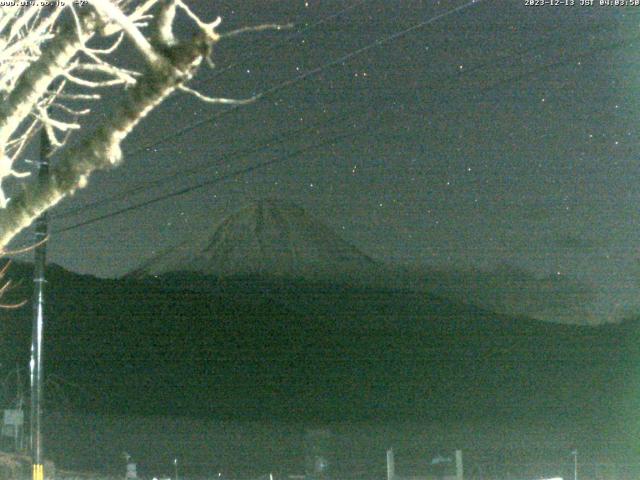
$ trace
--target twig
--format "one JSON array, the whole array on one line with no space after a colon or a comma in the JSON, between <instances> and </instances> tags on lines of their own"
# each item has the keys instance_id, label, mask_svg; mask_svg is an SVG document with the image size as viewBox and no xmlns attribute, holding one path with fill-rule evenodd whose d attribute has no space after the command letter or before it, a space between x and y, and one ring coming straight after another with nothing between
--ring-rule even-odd
<instances>
[{"instance_id":1,"label":"twig","mask_svg":"<svg viewBox=\"0 0 640 480\"><path fill-rule=\"evenodd\" d=\"M181 85L178 89L190 94L202 101L213 104L238 105L243 105L251 103L255 101L260 98L261 94L245 99L235 99L216 97L209 97L195 90L190 88L185 85Z\"/></svg>"},{"instance_id":2,"label":"twig","mask_svg":"<svg viewBox=\"0 0 640 480\"><path fill-rule=\"evenodd\" d=\"M260 25L243 27L238 29L227 32L220 34L220 38L227 38L237 36L245 33L254 32L259 32L267 30L275 30L279 31L283 29L288 29L293 28L294 25L291 23L286 24L264 24Z\"/></svg>"}]
</instances>

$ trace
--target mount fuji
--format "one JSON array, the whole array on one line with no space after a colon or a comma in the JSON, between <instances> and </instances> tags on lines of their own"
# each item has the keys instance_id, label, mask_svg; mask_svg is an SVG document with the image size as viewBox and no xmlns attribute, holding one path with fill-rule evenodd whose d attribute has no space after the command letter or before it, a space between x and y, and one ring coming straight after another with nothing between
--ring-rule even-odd
<instances>
[{"instance_id":1,"label":"mount fuji","mask_svg":"<svg viewBox=\"0 0 640 480\"><path fill-rule=\"evenodd\" d=\"M302 208L288 201L272 199L264 199L250 204L233 213L212 229L202 233L199 237L185 241L154 256L130 274L133 278L177 272L193 272L220 277L253 276L269 276L309 279L362 278L382 269L381 265L336 234L331 228L307 214Z\"/></svg>"}]
</instances>

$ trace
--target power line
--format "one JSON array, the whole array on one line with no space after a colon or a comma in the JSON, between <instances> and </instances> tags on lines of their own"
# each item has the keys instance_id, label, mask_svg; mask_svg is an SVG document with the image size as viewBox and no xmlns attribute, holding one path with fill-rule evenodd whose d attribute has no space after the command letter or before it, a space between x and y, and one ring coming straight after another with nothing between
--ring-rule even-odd
<instances>
[{"instance_id":1,"label":"power line","mask_svg":"<svg viewBox=\"0 0 640 480\"><path fill-rule=\"evenodd\" d=\"M189 168L175 171L156 179L144 182L105 198L65 211L61 214L56 215L55 218L66 218L82 213L87 210L121 199L126 196L147 191L168 181L173 181L178 174L182 177L222 165L225 160L241 155L260 153L270 147L275 143L281 144L286 140L307 131L315 130L322 126L329 124L335 125L336 118L343 119L342 123L347 123L354 118L366 116L362 114L344 117L335 116L313 123L302 128L290 129L271 136L257 143L251 148L241 148L224 154L214 164L207 160ZM586 53L575 54L569 58L585 58L595 55L599 52L627 45L640 37L635 37L630 40L614 43ZM494 65L493 61L487 61L470 68L463 72L442 76L436 83L443 85L449 85L441 81L449 78L458 78L462 75L466 75L489 65ZM528 71L527 76L540 71L547 71L566 64L568 60L564 60L544 65ZM521 74L516 76L500 80L487 87L480 89L479 91L487 91L505 83L519 80L526 77L526 75ZM532 49L528 48L516 54L521 56Z\"/></svg>"},{"instance_id":2,"label":"power line","mask_svg":"<svg viewBox=\"0 0 640 480\"><path fill-rule=\"evenodd\" d=\"M140 208L170 198L182 195L201 188L219 183L227 179L236 177L275 164L284 162L301 154L306 152L351 136L355 136L359 132L363 132L365 128L361 128L352 133L337 136L326 141L303 148L281 158L256 164L204 182L173 192L106 214L54 231L54 233L60 233L72 230ZM541 66L534 70L527 72L530 74L538 70L546 71L567 64L563 61ZM618 42L614 44L605 46L597 50L607 50L611 48L618 48L627 44L627 42ZM508 79L495 82L496 86L510 80ZM578 54L573 57L584 58L588 54ZM374 131L369 123L367 133ZM523 77L519 75L511 78L517 80ZM255 150L251 150L252 154L263 149L262 148ZM598 52L591 51L588 55L593 55ZM169 179L167 177L163 177L159 182ZM495 85L491 85L484 90L493 88ZM317 128L314 124L310 129Z\"/></svg>"},{"instance_id":3,"label":"power line","mask_svg":"<svg viewBox=\"0 0 640 480\"><path fill-rule=\"evenodd\" d=\"M194 190L215 184L227 179L235 177L273 164L282 162L310 150L353 134L342 135L321 143L306 147L280 159L260 163L196 185L189 187L107 214L96 217L57 231L59 232L68 231L101 220L176 196L185 194ZM226 154L223 159L239 153L256 153L262 151L274 141L281 143L286 139L302 131L317 128L318 123L301 129L297 129L273 136L268 140L255 146L260 148L246 149ZM160 178L118 194L119 196L146 190L150 187L158 185L169 179L174 180L174 175ZM576 54L570 58L583 58L594 55L599 51L622 47L630 42L623 41L604 46L596 51L591 51L587 54ZM565 60L541 66L526 73L529 74L538 71L546 71L567 64ZM104 201L98 201L70 212L65 212L64 217L72 215L87 207L91 208L116 199L112 197ZM189 169L188 173L193 173L206 168L210 168L219 163L211 165L208 161L206 165L202 165ZM377 41L340 58L355 56L356 52L361 52L381 42ZM384 38L383 41L387 41L391 38L399 38L401 33L415 30L415 25L410 28ZM522 78L522 74L508 79L502 80L482 90L490 89L501 83ZM303 75L308 75L325 67L321 66ZM297 81L301 76L293 78L290 83ZM333 64L338 63L340 59L328 63ZM479 67L475 67L469 71L476 71ZM419 24L427 24L431 20ZM486 61L485 65L491 63Z\"/></svg>"},{"instance_id":4,"label":"power line","mask_svg":"<svg viewBox=\"0 0 640 480\"><path fill-rule=\"evenodd\" d=\"M209 81L214 80L230 70L240 65L242 62L259 57L265 53L272 51L288 43L293 40L302 36L313 29L337 18L367 2L369 0L360 0L351 5L331 14L327 15L312 23L307 25L300 30L275 43L271 44L264 50L257 52L249 49L250 53L240 55L240 59L229 64L218 70L214 70L212 74L208 75L203 78L197 78L194 82L196 85L205 83ZM132 153L137 153L137 149L136 151Z\"/></svg>"},{"instance_id":5,"label":"power line","mask_svg":"<svg viewBox=\"0 0 640 480\"><path fill-rule=\"evenodd\" d=\"M397 39L446 17L470 7L483 0L473 0L469 2L413 25L405 29L377 40L371 43L293 78L280 83L259 93L257 97L262 98L316 75L326 69L349 60L377 46L383 45ZM174 134L126 153L127 156L135 155L152 147L163 144L180 136L189 131L213 121L221 116L238 110L240 106L234 106L210 116L198 122L193 123L179 130ZM64 218L78 213L83 207L78 207L57 215L56 218ZM348 10L365 2L361 1L351 7L336 13L314 24L324 23L327 19L336 17ZM116 198L113 196L103 202L95 201L85 207L91 208L112 201ZM136 192L139 187L134 187L118 195ZM152 184L158 184L155 180ZM183 175L184 171L179 172Z\"/></svg>"},{"instance_id":6,"label":"power line","mask_svg":"<svg viewBox=\"0 0 640 480\"><path fill-rule=\"evenodd\" d=\"M530 77L533 73L545 72L567 64L571 60L588 58L596 55L604 51L615 50L629 45L634 43L640 39L640 35L627 39L626 39L596 48L591 49L589 52L576 54L566 57L561 60L544 65L527 71L517 76L498 81L487 87L480 90L482 92L489 91L506 83L519 80Z\"/></svg>"},{"instance_id":7,"label":"power line","mask_svg":"<svg viewBox=\"0 0 640 480\"><path fill-rule=\"evenodd\" d=\"M317 27L330 21L335 19L367 2L367 0L361 0L339 11L324 17L306 26L302 29L284 39L270 45L266 50L271 51L283 45ZM215 79L224 73L236 67L242 62L255 58L259 56L257 52L252 52L241 56L240 59L230 64L201 80L196 81L196 83L202 83L206 81ZM265 53L263 50L260 55Z\"/></svg>"},{"instance_id":8,"label":"power line","mask_svg":"<svg viewBox=\"0 0 640 480\"><path fill-rule=\"evenodd\" d=\"M259 93L255 96L257 100L263 99L288 87L307 79L317 75L327 69L350 60L355 57L364 53L376 47L384 45L434 23L453 14L458 13L484 1L485 0L472 0L466 3L411 26L405 29L378 39L362 47L299 75L279 83ZM186 126L176 131L173 135L154 141L127 153L129 155L135 155L155 146L163 144L180 136L202 125L209 123L222 116L238 110L243 105L235 105L209 116L202 120Z\"/></svg>"},{"instance_id":9,"label":"power line","mask_svg":"<svg viewBox=\"0 0 640 480\"><path fill-rule=\"evenodd\" d=\"M480 1L472 1L460 6L383 38L296 77L281 83L262 92L263 96L280 90L316 74L327 68L352 58L378 45L382 45L447 16L467 8ZM88 208L93 208L115 200L125 195L143 192L161 184L166 181L175 179L173 175L169 175L150 181L121 192L106 199L102 199L62 213L58 218L65 218L80 213ZM273 136L263 142L256 144L259 148L245 149L225 154L223 160L237 154L258 153L269 147L272 142L282 143L286 139L305 130L317 128L318 124L314 124L310 127L288 131ZM340 11L323 18L294 35L281 42L275 46L283 44L297 36L364 3L364 0L352 5ZM224 114L238 109L232 108L214 115L202 121L187 126L172 136L152 144L157 145L178 137L187 131L207 123ZM547 70L563 65L566 61L549 64L516 77L508 78L481 90L482 91L488 90L502 83L519 79L540 70ZM202 169L208 169L220 164L221 160L213 164L209 162L178 172L182 175L196 173ZM484 62L465 71L466 74L485 67L493 62ZM602 47L597 51L613 48L618 48L627 42L618 42L620 43ZM592 51L587 54L579 54L572 56L583 58L597 53ZM516 54L521 57L533 48L526 48ZM145 146L130 153L135 154L150 147ZM229 175L236 176L245 173L244 169ZM267 165L263 163L255 166L256 169ZM256 55L251 54L244 57L250 58ZM234 66L233 64L223 70L228 70Z\"/></svg>"},{"instance_id":10,"label":"power line","mask_svg":"<svg viewBox=\"0 0 640 480\"><path fill-rule=\"evenodd\" d=\"M273 50L310 31L317 27L337 18L367 2L367 0L361 0L339 11L326 16L308 25L303 29L274 44L270 45L267 50ZM214 73L206 78L196 81L196 83L202 83L216 78L225 72L240 64L239 62L259 56L256 52L241 56L241 60L235 62ZM97 201L90 204L64 211L54 216L56 218L64 218L76 214L80 210L84 208L93 208L102 202ZM166 138L166 140L155 142L149 146L142 147L129 152L124 151L126 156L133 156L153 146L178 137L185 132L179 132ZM189 125L187 131L200 125L205 124L228 112L226 111L216 113L213 117L209 117L203 122L199 122L198 125ZM138 188L134 187L117 195L134 193ZM115 200L115 195L104 201L106 203ZM229 112L238 111L234 107L229 110ZM179 174L184 175L186 171L182 170ZM155 184L160 182L153 181L148 183Z\"/></svg>"},{"instance_id":11,"label":"power line","mask_svg":"<svg viewBox=\"0 0 640 480\"><path fill-rule=\"evenodd\" d=\"M415 25L407 29L378 40L362 48L345 55L335 60L278 84L257 94L256 97L261 98L276 92L317 74L326 69L348 60L376 46L381 45L400 37L458 11L469 7L475 3L479 3L483 0L474 0L452 10ZM208 123L225 114L238 111L240 106L234 106L186 126L169 136L127 153L129 155L134 155L154 146L162 144L198 127ZM359 3L327 17L304 30L307 30L324 22L328 19L336 17L364 2ZM483 62L458 74L467 74L495 63L491 62ZM537 46L520 49L514 55L520 57L531 51L536 50ZM276 46L286 43L289 39L274 45ZM594 53L593 49L589 54L582 54L586 57ZM248 59L256 55L247 55ZM561 30L560 26L553 30ZM599 51L608 47L594 50ZM218 73L223 73L227 68ZM214 74L213 78L219 76ZM229 68L236 65L232 64Z\"/></svg>"},{"instance_id":12,"label":"power line","mask_svg":"<svg viewBox=\"0 0 640 480\"><path fill-rule=\"evenodd\" d=\"M279 132L255 144L255 146L250 148L241 148L230 152L224 153L213 163L208 160L197 164L188 168L174 171L154 180L149 180L105 198L100 199L65 211L60 214L54 216L58 219L71 217L81 213L88 209L92 209L111 202L121 199L126 196L147 191L162 184L167 181L175 180L177 174L183 177L187 176L222 165L224 161L228 159L246 155L259 153L276 144L280 145L289 139L309 130L313 130L326 123L326 121L322 121L301 128L285 130L284 132ZM339 117L335 115L331 118L335 119Z\"/></svg>"},{"instance_id":13,"label":"power line","mask_svg":"<svg viewBox=\"0 0 640 480\"><path fill-rule=\"evenodd\" d=\"M289 154L279 158L259 163L228 174L187 187L178 190L143 202L120 209L110 213L98 216L71 226L55 230L51 233L57 234L72 230L103 220L162 201L167 199L185 194L201 188L219 183L227 179L251 172L274 164L281 163L301 154L311 151L328 144L336 142L353 135L350 133L336 136L332 138L297 150Z\"/></svg>"}]
</instances>

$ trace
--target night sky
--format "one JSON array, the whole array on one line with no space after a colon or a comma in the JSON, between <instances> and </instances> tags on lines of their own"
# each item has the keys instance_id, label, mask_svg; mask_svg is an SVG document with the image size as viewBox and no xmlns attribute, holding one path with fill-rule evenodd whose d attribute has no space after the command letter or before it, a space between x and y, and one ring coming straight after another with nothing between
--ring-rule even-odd
<instances>
[{"instance_id":1,"label":"night sky","mask_svg":"<svg viewBox=\"0 0 640 480\"><path fill-rule=\"evenodd\" d=\"M222 41L215 50L216 70L202 69L192 85L207 94L241 98L274 89L256 103L233 110L202 103L186 94L175 95L153 113L125 142L126 162L116 170L93 176L87 189L53 209L53 232L105 215L105 220L53 234L49 247L49 260L74 271L108 277L126 274L155 253L217 224L226 216L256 198L275 197L292 200L363 251L384 263L417 269L431 267L454 271L486 270L499 282L519 275L524 283L553 282L556 288L582 292L573 299L589 311L588 318L575 318L576 323L614 320L638 311L640 287L637 228L640 223L640 172L638 163L640 103L640 7L525 6L525 0L476 2L429 24L429 20L467 3L463 1L198 1L189 2L203 18L223 17L222 31L265 22L294 23L292 30L249 34ZM111 217L112 212L207 181L210 185ZM115 104L116 93L106 102L95 106L87 133ZM423 26L350 57L350 53L423 22ZM280 88L273 88L328 63L328 68ZM260 166L239 175L232 173L254 166ZM125 51L120 60L130 62Z\"/></svg>"}]
</instances>

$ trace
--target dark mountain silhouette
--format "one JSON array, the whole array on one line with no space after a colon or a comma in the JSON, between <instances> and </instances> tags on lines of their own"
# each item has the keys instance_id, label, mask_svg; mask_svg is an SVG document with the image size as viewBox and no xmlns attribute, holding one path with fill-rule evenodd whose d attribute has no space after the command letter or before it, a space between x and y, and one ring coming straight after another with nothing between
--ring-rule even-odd
<instances>
[{"instance_id":1,"label":"dark mountain silhouette","mask_svg":"<svg viewBox=\"0 0 640 480\"><path fill-rule=\"evenodd\" d=\"M602 318L596 318L593 313L593 305L597 295L597 289L593 286L566 275L558 275L556 271L551 275L537 276L526 270L507 264L501 264L492 269L462 268L423 268L413 274L425 289L440 296L480 306L489 310L511 315L525 315L541 320L559 323L592 324L601 323Z\"/></svg>"},{"instance_id":2,"label":"dark mountain silhouette","mask_svg":"<svg viewBox=\"0 0 640 480\"><path fill-rule=\"evenodd\" d=\"M534 424L558 425L567 443L597 447L615 431L635 440L638 430L630 420L638 409L640 328L637 321L594 327L557 324L498 314L412 288L377 287L262 276L219 278L191 272L173 273L141 279L107 280L73 273L52 265L47 272L47 321L45 329L46 417L51 418L48 448L49 455L65 464L91 467L96 461L81 454L105 437L113 442L101 457L103 465L113 461L115 448L133 438L126 420L130 415L176 417L225 421L278 421L293 425L337 423L390 425L444 425L434 442L445 440L446 425L488 425L483 436L508 424L512 432L528 432ZM31 308L0 311L0 363L5 371L28 362ZM160 432L154 420L138 436L155 440L138 447L138 456L151 462L156 460L156 443L171 445L176 432ZM26 297L32 284L30 265L14 264L10 276L21 284L7 301ZM94 423L85 424L69 412L107 414L97 439ZM254 445L244 426L242 439L243 450ZM12 399L10 389L3 388L3 404L8 406ZM117 428L110 423L113 415L126 415ZM387 437L376 436L382 452Z\"/></svg>"},{"instance_id":3,"label":"dark mountain silhouette","mask_svg":"<svg viewBox=\"0 0 640 480\"><path fill-rule=\"evenodd\" d=\"M48 375L56 375L81 389L68 388L72 408L88 411L152 414L183 414L221 418L308 419L456 418L549 416L622 415L638 378L628 372L639 350L637 322L597 327L578 327L505 316L412 289L359 287L346 284L259 278L220 279L193 273L172 274L148 279L105 280L70 273L58 267L49 268L47 293L49 313L46 330L46 364ZM2 313L2 365L26 364L30 332L29 308ZM29 266L13 265L12 278L24 279L22 289L13 292L14 296L28 295Z\"/></svg>"}]
</instances>

